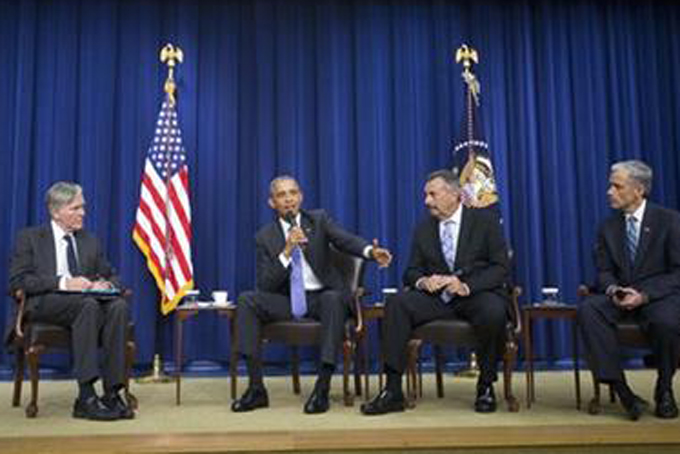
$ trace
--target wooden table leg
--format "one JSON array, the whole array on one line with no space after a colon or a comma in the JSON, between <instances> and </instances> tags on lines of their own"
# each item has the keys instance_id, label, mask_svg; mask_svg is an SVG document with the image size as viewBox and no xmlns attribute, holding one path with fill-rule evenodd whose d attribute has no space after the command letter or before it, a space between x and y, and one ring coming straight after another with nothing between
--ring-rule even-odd
<instances>
[{"instance_id":1,"label":"wooden table leg","mask_svg":"<svg viewBox=\"0 0 680 454\"><path fill-rule=\"evenodd\" d=\"M529 311L525 311L523 315L524 319L524 342L525 350L526 372L526 383L527 389L526 394L527 404L527 408L531 408L531 404L535 401L534 367L533 362L533 350L531 334L532 326L532 318Z\"/></svg>"},{"instance_id":2,"label":"wooden table leg","mask_svg":"<svg viewBox=\"0 0 680 454\"><path fill-rule=\"evenodd\" d=\"M579 360L578 343L578 323L576 317L572 321L573 352L574 369L575 377L576 406L579 411L581 408L581 403L580 380Z\"/></svg>"}]
</instances>

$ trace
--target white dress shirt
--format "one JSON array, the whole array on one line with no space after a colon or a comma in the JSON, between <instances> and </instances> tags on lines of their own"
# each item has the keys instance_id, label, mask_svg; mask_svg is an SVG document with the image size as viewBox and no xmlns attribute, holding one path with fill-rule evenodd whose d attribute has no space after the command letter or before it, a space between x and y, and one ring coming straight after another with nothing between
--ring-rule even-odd
<instances>
[{"instance_id":1,"label":"white dress shirt","mask_svg":"<svg viewBox=\"0 0 680 454\"><path fill-rule=\"evenodd\" d=\"M66 290L66 279L73 277L70 272L68 264L67 251L68 244L64 237L67 233L52 219L51 224L53 235L53 239L55 247L56 267L56 274L60 277L59 282L59 290ZM77 258L78 256L77 245L74 236L73 241L74 252Z\"/></svg>"}]
</instances>

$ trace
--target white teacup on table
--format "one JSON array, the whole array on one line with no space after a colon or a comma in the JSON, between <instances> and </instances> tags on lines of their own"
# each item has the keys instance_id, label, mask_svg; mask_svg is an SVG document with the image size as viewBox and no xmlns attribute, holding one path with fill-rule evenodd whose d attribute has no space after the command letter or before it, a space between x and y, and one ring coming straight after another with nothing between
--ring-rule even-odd
<instances>
[{"instance_id":1,"label":"white teacup on table","mask_svg":"<svg viewBox=\"0 0 680 454\"><path fill-rule=\"evenodd\" d=\"M224 306L227 305L228 297L228 292L225 290L217 290L212 292L212 295L215 306L216 305Z\"/></svg>"}]
</instances>

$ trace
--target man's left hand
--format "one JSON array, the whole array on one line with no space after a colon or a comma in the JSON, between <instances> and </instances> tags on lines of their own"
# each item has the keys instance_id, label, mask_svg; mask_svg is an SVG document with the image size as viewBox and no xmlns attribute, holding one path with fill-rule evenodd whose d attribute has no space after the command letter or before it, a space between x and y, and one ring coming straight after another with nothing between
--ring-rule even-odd
<instances>
[{"instance_id":1,"label":"man's left hand","mask_svg":"<svg viewBox=\"0 0 680 454\"><path fill-rule=\"evenodd\" d=\"M373 258L378 264L380 268L384 268L389 266L392 260L392 256L389 250L385 248L381 248L378 243L378 239L374 239L372 245L371 254Z\"/></svg>"}]
</instances>

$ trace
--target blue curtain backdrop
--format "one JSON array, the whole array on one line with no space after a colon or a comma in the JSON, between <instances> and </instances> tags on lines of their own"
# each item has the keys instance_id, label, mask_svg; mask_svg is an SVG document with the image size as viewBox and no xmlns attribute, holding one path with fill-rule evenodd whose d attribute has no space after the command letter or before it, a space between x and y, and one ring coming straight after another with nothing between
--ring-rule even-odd
<instances>
[{"instance_id":1,"label":"blue curtain backdrop","mask_svg":"<svg viewBox=\"0 0 680 454\"><path fill-rule=\"evenodd\" d=\"M452 61L455 50L464 41L477 49L482 60L476 70L482 85L482 112L496 170L508 240L515 251L515 278L525 289L525 304L539 297L542 285L559 285L565 300L574 305L576 284L592 277L592 245L597 223L609 213L604 193L610 163L627 157L647 160L655 170L654 200L678 208L680 92L680 8L669 2L580 1L576 2L332 1L0 1L0 235L0 275L6 276L11 244L20 227L47 221L42 195L54 180L65 179L82 182L88 202L87 226L103 239L111 260L136 293L132 312L137 325L138 365L148 365L155 350L170 360L172 349L171 319L159 316L157 292L141 256L130 240L144 156L152 136L166 71L158 59L159 48L169 41L183 48L186 60L177 69L180 121L189 155L196 284L205 292L224 287L234 296L254 285L254 231L273 216L266 203L269 179L283 172L297 175L304 189L306 207L325 207L347 228L369 238L377 237L395 252L394 266L386 271L369 270L367 282L376 295L381 287L397 285L408 255L411 231L423 212L422 182L427 172L452 164L451 148L463 114L461 68ZM187 325L187 359L223 366L228 362L228 331L225 321L204 314ZM570 355L569 327L557 322L538 327L537 356L553 366ZM286 359L284 351L273 347L268 354L270 360ZM0 313L3 327L9 320L10 299ZM0 365L6 370L13 360L3 350ZM7 294L3 277L0 293Z\"/></svg>"}]
</instances>

